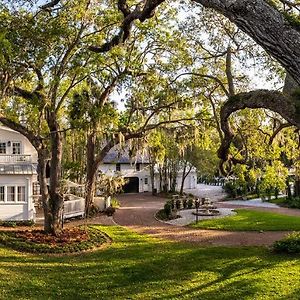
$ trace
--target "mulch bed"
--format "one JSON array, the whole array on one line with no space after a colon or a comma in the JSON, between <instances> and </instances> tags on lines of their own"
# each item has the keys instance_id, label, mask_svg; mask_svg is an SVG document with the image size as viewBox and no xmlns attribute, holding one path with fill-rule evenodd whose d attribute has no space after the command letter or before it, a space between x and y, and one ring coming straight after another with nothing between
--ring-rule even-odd
<instances>
[{"instance_id":1,"label":"mulch bed","mask_svg":"<svg viewBox=\"0 0 300 300\"><path fill-rule=\"evenodd\" d=\"M4 245L13 249L24 252L37 253L48 253L52 254L63 253L69 253L80 252L90 250L110 241L109 237L104 234L97 228L90 226L85 227L81 226L82 227L75 227L66 229L58 236L54 236L46 234L41 230L26 230L4 231L0 231L0 244Z\"/></svg>"},{"instance_id":2,"label":"mulch bed","mask_svg":"<svg viewBox=\"0 0 300 300\"><path fill-rule=\"evenodd\" d=\"M88 230L80 229L82 228L74 227L76 228L71 228L63 230L63 231L60 235L56 236L47 234L44 231L40 230L34 230L18 231L15 233L17 238L31 242L35 243L52 245L55 246L59 245L63 246L63 245L86 241L90 239L89 238Z\"/></svg>"}]
</instances>

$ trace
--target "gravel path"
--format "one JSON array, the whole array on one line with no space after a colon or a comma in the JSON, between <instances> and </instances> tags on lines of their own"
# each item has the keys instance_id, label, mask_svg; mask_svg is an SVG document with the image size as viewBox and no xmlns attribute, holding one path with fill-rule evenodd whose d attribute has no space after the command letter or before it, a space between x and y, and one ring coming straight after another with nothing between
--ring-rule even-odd
<instances>
[{"instance_id":1,"label":"gravel path","mask_svg":"<svg viewBox=\"0 0 300 300\"><path fill-rule=\"evenodd\" d=\"M171 240L196 243L202 245L211 245L218 246L222 245L227 246L269 246L275 241L280 239L289 232L236 232L212 230L201 230L167 224L156 220L154 216L157 211L162 208L165 202L165 198L155 197L147 193L142 194L126 194L119 196L121 207L117 211L114 217L115 222L120 225L140 233L148 234L155 237L164 238ZM276 212L292 215L300 215L300 210L280 209L275 208ZM226 207L226 202L218 203L218 207ZM267 208L256 208L255 209L271 211L275 209ZM228 208L236 208L242 206L232 205L228 205Z\"/></svg>"}]
</instances>

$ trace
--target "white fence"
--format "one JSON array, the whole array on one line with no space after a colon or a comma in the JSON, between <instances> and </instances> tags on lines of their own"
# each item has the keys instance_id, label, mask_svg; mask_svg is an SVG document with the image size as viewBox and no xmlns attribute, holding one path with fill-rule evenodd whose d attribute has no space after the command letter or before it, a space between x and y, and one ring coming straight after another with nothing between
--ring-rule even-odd
<instances>
[{"instance_id":1,"label":"white fence","mask_svg":"<svg viewBox=\"0 0 300 300\"><path fill-rule=\"evenodd\" d=\"M84 217L85 211L85 199L71 194L67 194L65 195L64 208L64 219L75 217L79 216Z\"/></svg>"},{"instance_id":2,"label":"white fence","mask_svg":"<svg viewBox=\"0 0 300 300\"><path fill-rule=\"evenodd\" d=\"M0 163L15 163L32 162L32 157L31 155L17 154L7 155L9 154L0 154Z\"/></svg>"}]
</instances>

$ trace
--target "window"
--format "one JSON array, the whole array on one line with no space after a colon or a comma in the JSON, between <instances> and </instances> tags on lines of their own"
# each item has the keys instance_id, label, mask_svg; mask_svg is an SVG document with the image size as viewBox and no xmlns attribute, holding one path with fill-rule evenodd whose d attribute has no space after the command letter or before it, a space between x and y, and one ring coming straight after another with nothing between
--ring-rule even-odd
<instances>
[{"instance_id":1,"label":"window","mask_svg":"<svg viewBox=\"0 0 300 300\"><path fill-rule=\"evenodd\" d=\"M12 154L21 154L21 143L19 142L13 142L12 145Z\"/></svg>"},{"instance_id":2,"label":"window","mask_svg":"<svg viewBox=\"0 0 300 300\"><path fill-rule=\"evenodd\" d=\"M0 202L4 202L5 200L5 187L4 186L0 186Z\"/></svg>"},{"instance_id":3,"label":"window","mask_svg":"<svg viewBox=\"0 0 300 300\"><path fill-rule=\"evenodd\" d=\"M18 190L17 199L18 202L25 202L25 186L18 186L17 189Z\"/></svg>"},{"instance_id":4,"label":"window","mask_svg":"<svg viewBox=\"0 0 300 300\"><path fill-rule=\"evenodd\" d=\"M144 184L148 185L146 184L148 184L148 179L147 176L144 180Z\"/></svg>"},{"instance_id":5,"label":"window","mask_svg":"<svg viewBox=\"0 0 300 300\"><path fill-rule=\"evenodd\" d=\"M121 171L121 165L122 164L118 163L116 165L116 171Z\"/></svg>"},{"instance_id":6,"label":"window","mask_svg":"<svg viewBox=\"0 0 300 300\"><path fill-rule=\"evenodd\" d=\"M34 182L33 185L33 195L40 195L40 186L38 182Z\"/></svg>"},{"instance_id":7,"label":"window","mask_svg":"<svg viewBox=\"0 0 300 300\"><path fill-rule=\"evenodd\" d=\"M140 164L138 162L136 165L136 171L140 171Z\"/></svg>"},{"instance_id":8,"label":"window","mask_svg":"<svg viewBox=\"0 0 300 300\"><path fill-rule=\"evenodd\" d=\"M2 142L0 144L0 154L6 154L6 143Z\"/></svg>"},{"instance_id":9,"label":"window","mask_svg":"<svg viewBox=\"0 0 300 300\"><path fill-rule=\"evenodd\" d=\"M14 202L15 200L15 186L8 186L7 189L7 201L10 202Z\"/></svg>"}]
</instances>

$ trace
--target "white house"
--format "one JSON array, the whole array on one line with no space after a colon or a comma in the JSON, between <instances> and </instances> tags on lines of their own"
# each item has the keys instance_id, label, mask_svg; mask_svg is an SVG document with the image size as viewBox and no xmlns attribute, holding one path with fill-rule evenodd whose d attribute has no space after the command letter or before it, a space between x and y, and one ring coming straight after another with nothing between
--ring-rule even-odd
<instances>
[{"instance_id":1,"label":"white house","mask_svg":"<svg viewBox=\"0 0 300 300\"><path fill-rule=\"evenodd\" d=\"M103 161L98 170L107 175L112 176L118 172L128 180L128 183L123 187L124 193L131 193L151 192L151 186L152 188L149 166L149 161L147 157L141 155L137 155L133 158L130 158L127 152L123 152L121 153L115 149L112 149L106 156ZM191 189L195 189L197 182L197 176L196 169L192 168L191 172L187 176L185 180L184 187L185 190ZM158 168L155 168L154 188L159 192L159 175ZM183 170L179 170L176 180L177 184L176 188L179 192L182 179Z\"/></svg>"},{"instance_id":2,"label":"white house","mask_svg":"<svg viewBox=\"0 0 300 300\"><path fill-rule=\"evenodd\" d=\"M36 170L37 166L37 154L34 148L28 140L22 135L4 126L0 126L0 220L34 220L35 216L35 212L33 200L33 187L37 180L37 174Z\"/></svg>"}]
</instances>

